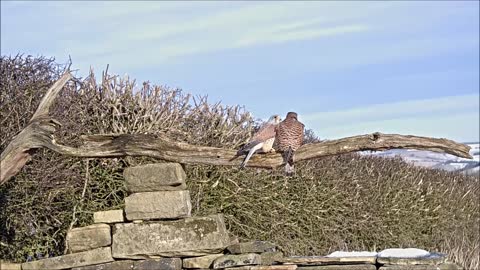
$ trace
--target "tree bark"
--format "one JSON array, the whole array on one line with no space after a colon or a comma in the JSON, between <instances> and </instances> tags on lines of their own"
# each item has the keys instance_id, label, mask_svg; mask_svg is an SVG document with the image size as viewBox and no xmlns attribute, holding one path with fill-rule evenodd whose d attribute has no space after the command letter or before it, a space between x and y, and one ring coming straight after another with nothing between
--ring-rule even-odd
<instances>
[{"instance_id":1,"label":"tree bark","mask_svg":"<svg viewBox=\"0 0 480 270\"><path fill-rule=\"evenodd\" d=\"M0 185L4 183L13 176L17 174L26 163L30 160L32 155L38 148L45 147L45 141L53 141L53 134L55 130L60 124L56 121L48 117L49 110L58 94L63 87L73 76L67 71L61 78L50 87L41 101L39 106L28 124L9 144L0 155Z\"/></svg>"},{"instance_id":2,"label":"tree bark","mask_svg":"<svg viewBox=\"0 0 480 270\"><path fill-rule=\"evenodd\" d=\"M203 164L223 166L238 166L244 157L235 158L236 150L194 145L174 141L162 134L129 134L107 135L83 135L84 145L77 148L67 146L56 143L53 134L60 123L48 117L48 111L56 96L60 90L71 77L70 73L66 73L62 78L49 89L28 126L20 132L1 154L0 166L1 172L0 185L18 173L26 163L37 148L47 148L61 154L72 157L101 158L131 156L148 156L168 161L186 164ZM391 149L417 149L450 154L465 158L473 158L469 153L470 147L447 139L441 139L406 135L374 133L369 134L303 145L295 154L294 160L298 161L365 150L380 151ZM274 168L283 164L282 156L277 153L270 153L251 157L248 167Z\"/></svg>"},{"instance_id":3,"label":"tree bark","mask_svg":"<svg viewBox=\"0 0 480 270\"><path fill-rule=\"evenodd\" d=\"M243 157L234 158L237 150L192 145L185 143L173 141L163 135L139 134L120 134L118 135L83 135L84 145L80 148L74 148L57 144L53 142L46 142L45 147L64 155L78 157L94 157L98 158L107 157L140 156L148 156L168 161L189 164L201 164L225 166L239 166ZM469 153L470 147L450 140L406 135L373 133L366 135L355 136L341 139L308 144L304 145L297 150L294 157L295 161L307 160L322 157L366 150L381 151L389 149L411 149L426 150L435 152L446 153L465 158L473 158ZM274 153L254 155L247 165L253 167L274 168L283 164L283 160L280 154Z\"/></svg>"}]
</instances>

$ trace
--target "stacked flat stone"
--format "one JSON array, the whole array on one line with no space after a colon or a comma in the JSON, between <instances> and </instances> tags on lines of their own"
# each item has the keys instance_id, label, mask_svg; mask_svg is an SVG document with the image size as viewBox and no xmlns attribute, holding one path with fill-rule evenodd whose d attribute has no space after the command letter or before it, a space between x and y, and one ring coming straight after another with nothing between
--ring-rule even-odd
<instances>
[{"instance_id":1,"label":"stacked flat stone","mask_svg":"<svg viewBox=\"0 0 480 270\"><path fill-rule=\"evenodd\" d=\"M111 236L111 226L105 223L99 223L84 227L76 228L69 231L66 236L67 240L68 250L72 253L66 255L55 257L24 263L22 265L22 269L27 270L54 269L69 269L73 267L79 267L106 263L114 261L111 250L112 237Z\"/></svg>"},{"instance_id":2,"label":"stacked flat stone","mask_svg":"<svg viewBox=\"0 0 480 270\"><path fill-rule=\"evenodd\" d=\"M183 258L183 269L259 269L257 270L266 269L264 270L273 269L292 269L288 266L283 266L283 268L278 268L278 265L274 267L271 265L276 263L276 261L283 257L283 253L276 251L276 246L268 242L259 241L240 243L236 242L229 246L221 253L197 257Z\"/></svg>"},{"instance_id":3,"label":"stacked flat stone","mask_svg":"<svg viewBox=\"0 0 480 270\"><path fill-rule=\"evenodd\" d=\"M398 257L380 256L381 253L369 252L353 252L347 255L335 256L300 256L284 257L282 252L277 251L277 247L272 243L261 241L252 241L254 242L236 243L227 247L223 255L219 254L193 258L183 258L183 268L191 270L196 269L215 269L238 270L461 270L462 268L455 264L447 261L445 254L431 253L425 251L426 255L422 257Z\"/></svg>"},{"instance_id":4,"label":"stacked flat stone","mask_svg":"<svg viewBox=\"0 0 480 270\"><path fill-rule=\"evenodd\" d=\"M203 217L191 217L191 204L189 192L186 188L186 175L181 165L174 163L161 163L159 164L151 164L128 168L124 172L127 190L130 194L125 200L125 208L126 218L134 223L116 224L113 236L112 253L114 258L125 259L140 259L161 257L172 257L201 256L221 252L230 242L222 215L214 215Z\"/></svg>"},{"instance_id":5,"label":"stacked flat stone","mask_svg":"<svg viewBox=\"0 0 480 270\"><path fill-rule=\"evenodd\" d=\"M125 211L127 220L133 221L142 220L160 220L185 218L191 216L191 204L189 191L186 188L186 175L180 164L174 163L162 163L158 164L149 164L125 169L124 175L127 191L131 194L125 200Z\"/></svg>"},{"instance_id":6,"label":"stacked flat stone","mask_svg":"<svg viewBox=\"0 0 480 270\"><path fill-rule=\"evenodd\" d=\"M14 264L0 261L0 270L8 269L15 270L65 269L82 270L121 270L125 269L144 270L160 269L165 270L221 269L242 270L406 270L457 270L462 269L454 264L445 262L445 256L437 255L424 258L400 258L380 257L375 254L371 256L358 256L330 257L326 256L298 257L284 257L274 244L263 241L256 241L240 243L230 240L222 214L199 217L191 217L191 205L189 192L186 188L186 176L181 165L172 163L151 164L128 168L124 171L124 175L129 196L125 198L125 209L95 212L93 225L70 230L67 234L67 243L70 254L19 264Z\"/></svg>"},{"instance_id":7,"label":"stacked flat stone","mask_svg":"<svg viewBox=\"0 0 480 270\"><path fill-rule=\"evenodd\" d=\"M223 218L221 214L202 217L191 217L191 204L189 192L186 188L186 175L180 164L172 163L160 163L138 166L125 169L124 174L126 186L129 196L125 198L125 209L95 212L93 216L95 224L70 230L67 234L67 243L70 254L19 264L1 262L1 270L9 268L38 270L43 269L107 270L122 269L148 270L153 269L176 270L182 269L182 257L202 256L222 253L231 242Z\"/></svg>"},{"instance_id":8,"label":"stacked flat stone","mask_svg":"<svg viewBox=\"0 0 480 270\"><path fill-rule=\"evenodd\" d=\"M73 267L78 267L90 265L101 264L111 262L115 260L112 257L111 251L111 247L105 247L79 252L56 257L53 257L35 261L24 263L22 265L22 270L36 270L53 269L51 270L60 269L69 269Z\"/></svg>"},{"instance_id":9,"label":"stacked flat stone","mask_svg":"<svg viewBox=\"0 0 480 270\"><path fill-rule=\"evenodd\" d=\"M338 257L316 256L297 256L291 257L284 258L280 260L282 264L287 265L295 265L297 270L376 270L376 260L375 256L347 257Z\"/></svg>"},{"instance_id":10,"label":"stacked flat stone","mask_svg":"<svg viewBox=\"0 0 480 270\"><path fill-rule=\"evenodd\" d=\"M19 263L13 263L5 261L4 261L0 259L0 270L21 270L21 264Z\"/></svg>"},{"instance_id":11,"label":"stacked flat stone","mask_svg":"<svg viewBox=\"0 0 480 270\"><path fill-rule=\"evenodd\" d=\"M283 253L278 250L277 246L269 242L261 241L251 241L253 242L238 243L231 245L225 251L225 255L217 257L210 261L210 265L204 264L202 265L188 264L192 261L198 260L201 258L189 259L183 259L183 265L184 269L191 268L201 268L201 266L207 269L251 270L297 270L295 269L309 270L376 270L376 259L374 256L368 257L347 257L333 258L321 256L301 257L297 256L291 257L284 257Z\"/></svg>"},{"instance_id":12,"label":"stacked flat stone","mask_svg":"<svg viewBox=\"0 0 480 270\"><path fill-rule=\"evenodd\" d=\"M397 257L383 256L381 252L377 257L377 264L380 270L461 270L462 268L455 264L447 261L445 254L433 253L429 253L424 256L418 257Z\"/></svg>"}]
</instances>

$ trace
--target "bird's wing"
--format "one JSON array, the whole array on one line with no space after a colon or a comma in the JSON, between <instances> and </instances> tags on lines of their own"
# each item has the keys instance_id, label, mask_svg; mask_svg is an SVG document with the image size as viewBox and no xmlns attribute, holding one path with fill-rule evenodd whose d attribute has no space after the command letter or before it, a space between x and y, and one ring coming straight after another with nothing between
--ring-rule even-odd
<instances>
[{"instance_id":1,"label":"bird's wing","mask_svg":"<svg viewBox=\"0 0 480 270\"><path fill-rule=\"evenodd\" d=\"M263 141L255 140L253 141L251 140L240 148L237 152L237 156L239 156L247 153L254 147L262 142Z\"/></svg>"},{"instance_id":2,"label":"bird's wing","mask_svg":"<svg viewBox=\"0 0 480 270\"><path fill-rule=\"evenodd\" d=\"M241 162L240 168L245 168L246 165L249 160L256 151L262 148L263 144L264 143L258 143L250 149L246 157L242 163Z\"/></svg>"},{"instance_id":3,"label":"bird's wing","mask_svg":"<svg viewBox=\"0 0 480 270\"><path fill-rule=\"evenodd\" d=\"M275 125L268 123L264 125L254 134L254 135L251 140L252 141L259 141L263 142L269 139L274 138L276 133L275 129Z\"/></svg>"},{"instance_id":4,"label":"bird's wing","mask_svg":"<svg viewBox=\"0 0 480 270\"><path fill-rule=\"evenodd\" d=\"M267 123L260 127L260 128L253 136L248 143L247 143L240 148L237 152L237 156L248 153L252 148L261 143L264 142L269 139L274 138L276 133L275 129L275 125L268 123Z\"/></svg>"},{"instance_id":5,"label":"bird's wing","mask_svg":"<svg viewBox=\"0 0 480 270\"><path fill-rule=\"evenodd\" d=\"M298 124L298 132L299 134L297 138L298 147L299 147L303 144L304 136L304 131L305 127L303 123L299 122L297 122Z\"/></svg>"}]
</instances>

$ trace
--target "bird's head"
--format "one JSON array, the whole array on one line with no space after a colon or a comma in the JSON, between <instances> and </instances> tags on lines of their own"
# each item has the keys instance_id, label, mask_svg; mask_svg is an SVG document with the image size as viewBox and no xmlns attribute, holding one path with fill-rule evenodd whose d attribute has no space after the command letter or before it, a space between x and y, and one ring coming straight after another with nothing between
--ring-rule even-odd
<instances>
[{"instance_id":1,"label":"bird's head","mask_svg":"<svg viewBox=\"0 0 480 270\"><path fill-rule=\"evenodd\" d=\"M286 118L287 119L293 119L298 120L298 116L296 112L288 112Z\"/></svg>"},{"instance_id":2,"label":"bird's head","mask_svg":"<svg viewBox=\"0 0 480 270\"><path fill-rule=\"evenodd\" d=\"M269 118L268 123L275 124L279 124L281 121L282 120L280 116L278 115L273 115Z\"/></svg>"}]
</instances>

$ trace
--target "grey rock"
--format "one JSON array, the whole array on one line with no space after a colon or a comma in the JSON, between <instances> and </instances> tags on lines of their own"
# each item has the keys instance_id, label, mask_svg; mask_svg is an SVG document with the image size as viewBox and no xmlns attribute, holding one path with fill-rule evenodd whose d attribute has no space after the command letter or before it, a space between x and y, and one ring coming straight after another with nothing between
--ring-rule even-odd
<instances>
[{"instance_id":1,"label":"grey rock","mask_svg":"<svg viewBox=\"0 0 480 270\"><path fill-rule=\"evenodd\" d=\"M1 260L0 261L0 270L21 270L21 264L17 263L5 262Z\"/></svg>"},{"instance_id":2,"label":"grey rock","mask_svg":"<svg viewBox=\"0 0 480 270\"><path fill-rule=\"evenodd\" d=\"M463 270L463 268L453 263L442 263L444 264L434 265L385 265L380 267L379 269L382 270Z\"/></svg>"},{"instance_id":3,"label":"grey rock","mask_svg":"<svg viewBox=\"0 0 480 270\"><path fill-rule=\"evenodd\" d=\"M255 266L242 266L229 268L225 268L225 269L238 270L294 270L298 269L297 266L298 265L276 265L268 266L259 265Z\"/></svg>"},{"instance_id":4,"label":"grey rock","mask_svg":"<svg viewBox=\"0 0 480 270\"><path fill-rule=\"evenodd\" d=\"M124 214L123 209L117 209L119 210L114 210L104 211L94 212L94 223L119 223L124 222Z\"/></svg>"},{"instance_id":5,"label":"grey rock","mask_svg":"<svg viewBox=\"0 0 480 270\"><path fill-rule=\"evenodd\" d=\"M250 265L256 265L261 264L261 256L258 254L253 253L249 253L247 254L229 255L225 255L216 259L213 263L213 268L216 269L239 266Z\"/></svg>"},{"instance_id":6,"label":"grey rock","mask_svg":"<svg viewBox=\"0 0 480 270\"><path fill-rule=\"evenodd\" d=\"M183 261L183 268L210 268L213 263L214 260L224 255L223 253L219 254L215 254L197 257L189 258L184 258Z\"/></svg>"},{"instance_id":7,"label":"grey rock","mask_svg":"<svg viewBox=\"0 0 480 270\"><path fill-rule=\"evenodd\" d=\"M285 257L278 260L285 264L309 265L317 265L340 264L353 264L351 265L360 264L376 264L376 256L347 257L335 257L313 256L294 256L290 257Z\"/></svg>"},{"instance_id":8,"label":"grey rock","mask_svg":"<svg viewBox=\"0 0 480 270\"><path fill-rule=\"evenodd\" d=\"M136 270L160 270L158 269L165 270L181 270L182 268L182 260L179 258L160 258L158 259L150 259L138 261L136 261L135 260L133 269Z\"/></svg>"},{"instance_id":9,"label":"grey rock","mask_svg":"<svg viewBox=\"0 0 480 270\"><path fill-rule=\"evenodd\" d=\"M124 176L127 190L131 193L142 192L172 190L182 190L186 189L185 178L186 180L186 175L181 165L177 163L158 163L154 164L150 164L126 168L124 171Z\"/></svg>"},{"instance_id":10,"label":"grey rock","mask_svg":"<svg viewBox=\"0 0 480 270\"><path fill-rule=\"evenodd\" d=\"M438 270L463 270L464 268L454 263L450 262L445 262L445 263L438 265L436 265Z\"/></svg>"},{"instance_id":11,"label":"grey rock","mask_svg":"<svg viewBox=\"0 0 480 270\"><path fill-rule=\"evenodd\" d=\"M78 252L92 249L111 245L111 233L110 226L106 224L96 224L84 227L76 228L69 231L66 236L69 249L72 252Z\"/></svg>"},{"instance_id":12,"label":"grey rock","mask_svg":"<svg viewBox=\"0 0 480 270\"><path fill-rule=\"evenodd\" d=\"M78 267L72 268L72 270L132 270L134 266L134 261L130 260L123 260L119 261L115 261L110 263L93 265L88 266Z\"/></svg>"},{"instance_id":13,"label":"grey rock","mask_svg":"<svg viewBox=\"0 0 480 270\"><path fill-rule=\"evenodd\" d=\"M232 254L253 253L274 252L276 251L276 246L273 244L269 242L263 241L250 241L252 242L247 242L237 243L227 247L227 250Z\"/></svg>"},{"instance_id":14,"label":"grey rock","mask_svg":"<svg viewBox=\"0 0 480 270\"><path fill-rule=\"evenodd\" d=\"M298 270L376 270L376 266L375 265L367 264L362 264L358 265L332 265L312 266L301 266L296 269Z\"/></svg>"},{"instance_id":15,"label":"grey rock","mask_svg":"<svg viewBox=\"0 0 480 270\"><path fill-rule=\"evenodd\" d=\"M264 265L271 265L276 263L280 261L283 257L283 253L281 252L264 252L260 254L261 256L261 264Z\"/></svg>"},{"instance_id":16,"label":"grey rock","mask_svg":"<svg viewBox=\"0 0 480 270\"><path fill-rule=\"evenodd\" d=\"M179 258L160 258L156 259L150 259L137 261L129 260L125 260L115 261L110 263L102 264L80 267L72 268L72 270L159 270L157 269L166 270L181 270L182 266L182 260Z\"/></svg>"},{"instance_id":17,"label":"grey rock","mask_svg":"<svg viewBox=\"0 0 480 270\"><path fill-rule=\"evenodd\" d=\"M83 266L99 264L105 263L113 261L110 247L104 247L97 249L55 257L53 257L35 261L23 263L21 268L24 270L43 270L47 269L51 270L62 269L66 269Z\"/></svg>"},{"instance_id":18,"label":"grey rock","mask_svg":"<svg viewBox=\"0 0 480 270\"><path fill-rule=\"evenodd\" d=\"M136 223L116 224L113 236L112 254L116 258L134 259L151 258L156 256L173 257L178 257L199 256L222 252L229 243L229 238L222 215L212 215L205 217L197 217L187 218L182 220Z\"/></svg>"},{"instance_id":19,"label":"grey rock","mask_svg":"<svg viewBox=\"0 0 480 270\"><path fill-rule=\"evenodd\" d=\"M376 261L380 264L399 265L436 265L444 263L446 261L446 257L442 254L436 253L432 253L428 256L415 258L408 258L386 257L378 257Z\"/></svg>"},{"instance_id":20,"label":"grey rock","mask_svg":"<svg viewBox=\"0 0 480 270\"><path fill-rule=\"evenodd\" d=\"M191 207L190 194L188 190L182 190L180 191L163 191L139 193L135 193L125 198L125 212L128 220L139 220L162 219L169 219L189 217L191 216Z\"/></svg>"}]
</instances>

